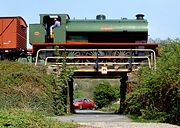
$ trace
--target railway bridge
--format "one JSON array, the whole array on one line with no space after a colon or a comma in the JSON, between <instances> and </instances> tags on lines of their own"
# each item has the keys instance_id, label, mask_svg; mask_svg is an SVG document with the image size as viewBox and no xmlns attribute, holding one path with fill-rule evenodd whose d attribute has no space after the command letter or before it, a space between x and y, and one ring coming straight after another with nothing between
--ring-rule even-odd
<instances>
[{"instance_id":1,"label":"railway bridge","mask_svg":"<svg viewBox=\"0 0 180 128\"><path fill-rule=\"evenodd\" d=\"M74 81L73 79L77 78L81 79L86 78L92 79L91 78L115 79L120 79L120 97L121 95L120 108L119 113L123 113L124 103L126 98L126 94L128 77L128 73L136 71L142 66L146 66L150 68L152 70L156 70L156 58L157 52L156 50L157 44L149 44L145 43L147 44L142 44L137 46L143 46L143 48L135 48L129 47L131 48L113 49L106 49L108 48L102 49L64 49L66 48L60 49L59 47L51 49L40 49L37 51L35 63L36 66L40 64L40 63L45 65L50 69L53 71L56 71L62 68L65 64L67 68L73 68L73 72L74 72L73 78L69 82L69 95L71 112L73 113L74 112L73 107L73 86ZM130 46L134 45L136 44L130 44L132 45Z\"/></svg>"}]
</instances>

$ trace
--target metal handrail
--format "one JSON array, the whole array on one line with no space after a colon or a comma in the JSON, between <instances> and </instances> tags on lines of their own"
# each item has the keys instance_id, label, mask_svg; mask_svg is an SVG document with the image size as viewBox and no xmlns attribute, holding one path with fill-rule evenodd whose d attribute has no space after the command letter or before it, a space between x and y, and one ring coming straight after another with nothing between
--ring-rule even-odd
<instances>
[{"instance_id":1,"label":"metal handrail","mask_svg":"<svg viewBox=\"0 0 180 128\"><path fill-rule=\"evenodd\" d=\"M141 58L142 59L147 59L148 60L148 64L150 69L153 68L151 66L151 62L149 57L147 56L134 56L130 57L124 57L126 58L130 58L137 59ZM113 64L117 64L122 65L131 64L128 62L121 63L111 62L102 62L104 63L100 62L97 64L102 64L106 65L110 64L109 65ZM87 63L82 63L84 62L80 63L68 63L68 62L65 64L70 65L92 65L96 63L97 62ZM46 57L45 61L45 65L47 65L48 61L48 59L61 59L64 57ZM142 63L137 63L134 62L132 63L133 65L140 64ZM57 63L55 64L61 65L64 63ZM71 57L65 57L68 58L73 58ZM75 58L79 58L81 57L77 57ZM119 58L123 58L121 57L119 57ZM117 57L118 59L118 55Z\"/></svg>"},{"instance_id":2,"label":"metal handrail","mask_svg":"<svg viewBox=\"0 0 180 128\"><path fill-rule=\"evenodd\" d=\"M121 51L142 51L146 52L144 51L151 52L154 54L150 57L153 59L154 64L154 68L156 71L156 55L154 50L150 49L98 49L100 51L112 51L116 50ZM77 51L97 51L97 49L40 49L37 51L35 63L36 66L38 62L39 53L42 51L74 51L72 52ZM76 57L71 57L74 58Z\"/></svg>"}]
</instances>

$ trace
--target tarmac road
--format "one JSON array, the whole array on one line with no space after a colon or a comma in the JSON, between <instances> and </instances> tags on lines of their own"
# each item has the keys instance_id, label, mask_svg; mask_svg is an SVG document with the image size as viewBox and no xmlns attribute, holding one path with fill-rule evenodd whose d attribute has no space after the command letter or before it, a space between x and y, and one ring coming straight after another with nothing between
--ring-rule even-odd
<instances>
[{"instance_id":1,"label":"tarmac road","mask_svg":"<svg viewBox=\"0 0 180 128\"><path fill-rule=\"evenodd\" d=\"M76 110L76 113L78 113L71 116L66 116L54 117L59 120L73 122L81 123L98 122L130 122L131 120L125 116L123 115L119 115L111 113L104 112L100 111L92 110Z\"/></svg>"},{"instance_id":2,"label":"tarmac road","mask_svg":"<svg viewBox=\"0 0 180 128\"><path fill-rule=\"evenodd\" d=\"M105 112L94 110L76 110L76 114L69 116L65 116L53 117L53 119L55 119L68 122L74 122L79 124L91 126L94 128L180 128L179 126L162 123L141 123L131 122L133 121L124 115L120 115L112 113Z\"/></svg>"}]
</instances>

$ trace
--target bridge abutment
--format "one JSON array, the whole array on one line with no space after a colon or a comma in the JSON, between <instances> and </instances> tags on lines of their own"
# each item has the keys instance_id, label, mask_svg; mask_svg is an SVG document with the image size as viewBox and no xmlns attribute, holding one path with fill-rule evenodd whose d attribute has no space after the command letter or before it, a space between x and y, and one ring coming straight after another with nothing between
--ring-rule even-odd
<instances>
[{"instance_id":1,"label":"bridge abutment","mask_svg":"<svg viewBox=\"0 0 180 128\"><path fill-rule=\"evenodd\" d=\"M120 85L120 105L118 113L121 114L123 114L125 110L125 102L126 98L127 86L127 82L128 78L127 73L123 73L121 74Z\"/></svg>"},{"instance_id":2,"label":"bridge abutment","mask_svg":"<svg viewBox=\"0 0 180 128\"><path fill-rule=\"evenodd\" d=\"M69 108L68 107L69 111L68 109L69 113L75 113L75 110L73 106L73 97L74 93L73 95L74 90L73 85L74 81L72 78L68 83L68 102L69 106L68 104Z\"/></svg>"}]
</instances>

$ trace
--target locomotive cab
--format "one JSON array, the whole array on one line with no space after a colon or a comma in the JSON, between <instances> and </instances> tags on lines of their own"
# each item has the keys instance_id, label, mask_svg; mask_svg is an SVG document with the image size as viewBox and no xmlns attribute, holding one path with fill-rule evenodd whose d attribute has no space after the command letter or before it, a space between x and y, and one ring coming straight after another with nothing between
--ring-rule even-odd
<instances>
[{"instance_id":1,"label":"locomotive cab","mask_svg":"<svg viewBox=\"0 0 180 128\"><path fill-rule=\"evenodd\" d=\"M37 43L37 42L42 44L47 43L62 43L66 42L66 23L69 19L69 16L66 14L40 14L40 23L30 24L29 27L30 28L29 31L30 36L29 41L32 46L33 43ZM55 22L55 18L56 19L60 22L60 27L53 28L53 31L52 34L50 29L52 25L53 26Z\"/></svg>"},{"instance_id":2,"label":"locomotive cab","mask_svg":"<svg viewBox=\"0 0 180 128\"><path fill-rule=\"evenodd\" d=\"M59 21L57 22L61 23L61 17L57 15L52 16L48 15L47 15L43 17L43 25L46 31L45 38L45 42L49 42L53 43L54 41L54 29L61 27L59 26L52 28L52 26L54 26L56 21Z\"/></svg>"}]
</instances>

